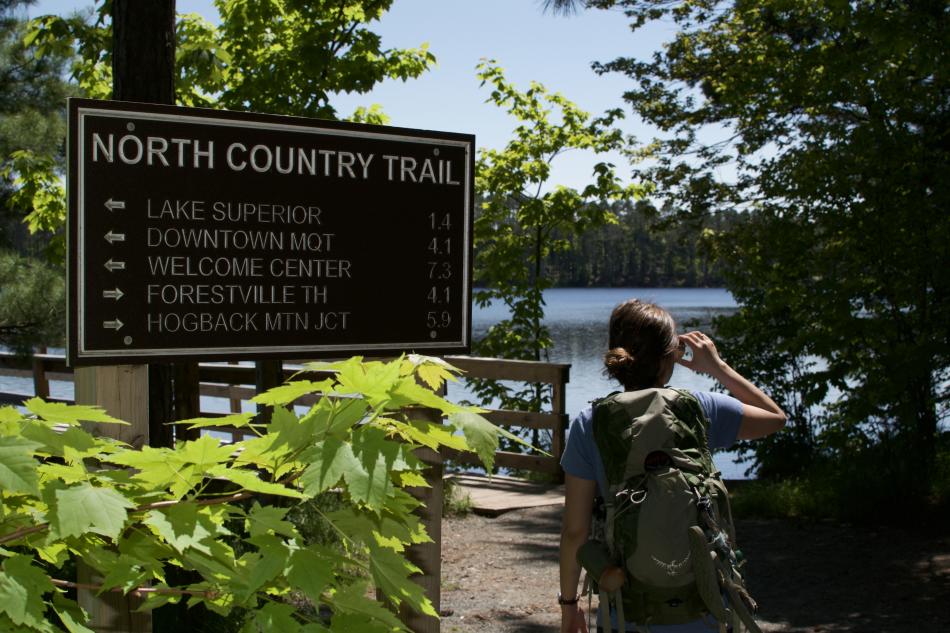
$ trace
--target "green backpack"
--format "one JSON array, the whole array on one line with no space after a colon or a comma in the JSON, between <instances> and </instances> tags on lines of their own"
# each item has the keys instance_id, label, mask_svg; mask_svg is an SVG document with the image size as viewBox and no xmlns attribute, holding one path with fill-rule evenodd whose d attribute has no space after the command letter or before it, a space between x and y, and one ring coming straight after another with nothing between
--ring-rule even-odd
<instances>
[{"instance_id":1,"label":"green backpack","mask_svg":"<svg viewBox=\"0 0 950 633\"><path fill-rule=\"evenodd\" d=\"M592 539L581 547L577 557L595 586L600 579L601 610L606 613L608 604L615 606L618 622L635 621L645 629L651 624L678 624L712 616L723 632L729 624L736 633L744 630L761 633L750 614L757 607L745 589L741 573L741 553L735 549L735 537L727 490L713 464L707 438L707 419L698 400L691 393L666 387L611 394L593 405L593 435L604 464L608 488L601 520L595 518Z\"/></svg>"}]
</instances>

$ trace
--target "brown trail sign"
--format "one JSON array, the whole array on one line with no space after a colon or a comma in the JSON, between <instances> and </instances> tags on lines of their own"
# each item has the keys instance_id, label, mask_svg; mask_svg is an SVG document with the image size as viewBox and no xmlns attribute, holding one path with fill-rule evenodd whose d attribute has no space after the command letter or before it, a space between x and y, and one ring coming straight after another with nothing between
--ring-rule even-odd
<instances>
[{"instance_id":1,"label":"brown trail sign","mask_svg":"<svg viewBox=\"0 0 950 633\"><path fill-rule=\"evenodd\" d=\"M72 99L69 105L69 237L70 363L78 365L150 362L159 359L246 359L385 354L414 350L425 353L466 353L470 347L471 263L474 136L160 105Z\"/></svg>"}]
</instances>

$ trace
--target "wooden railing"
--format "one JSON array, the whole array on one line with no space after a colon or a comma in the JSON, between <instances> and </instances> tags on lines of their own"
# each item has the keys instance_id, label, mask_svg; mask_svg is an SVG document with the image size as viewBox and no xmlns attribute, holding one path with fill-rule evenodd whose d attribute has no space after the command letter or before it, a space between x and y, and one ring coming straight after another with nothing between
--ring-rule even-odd
<instances>
[{"instance_id":1,"label":"wooden railing","mask_svg":"<svg viewBox=\"0 0 950 633\"><path fill-rule=\"evenodd\" d=\"M497 425L508 428L516 427L534 429L551 433L550 455L524 454L498 450L495 457L495 467L548 473L558 479L562 478L563 473L560 466L560 458L563 451L568 420L566 412L566 385L569 380L570 364L457 356L448 356L446 361L466 372L465 377L482 378L548 384L552 386L551 410L547 412L515 411L511 410L490 410L484 416ZM450 456L454 460L466 463L479 463L473 454L455 454Z\"/></svg>"},{"instance_id":2,"label":"wooden railing","mask_svg":"<svg viewBox=\"0 0 950 633\"><path fill-rule=\"evenodd\" d=\"M466 377L549 384L553 387L550 412L491 410L485 416L494 423L502 427L538 429L551 435L550 455L528 454L500 451L496 455L496 467L547 473L557 478L562 475L559 462L563 449L567 420L565 400L570 364L565 364L458 356L448 356L445 360L465 372ZM67 367L64 356L38 353L31 358L23 358L7 352L0 352L0 375L32 378L33 393L0 392L0 404L18 404L35 395L51 401L72 402L67 399L50 397L50 380L72 381L72 369ZM209 363L199 363L200 395L229 399L229 412L241 412L244 403L255 395L255 371L253 366ZM243 439L243 430L218 426L214 431L226 434L231 441ZM474 455L454 453L449 458L462 463L478 463ZM283 378L290 379L300 368L286 367ZM222 416L226 413L205 411L200 414L206 417ZM297 403L307 405L314 401L314 397L304 397Z\"/></svg>"}]
</instances>

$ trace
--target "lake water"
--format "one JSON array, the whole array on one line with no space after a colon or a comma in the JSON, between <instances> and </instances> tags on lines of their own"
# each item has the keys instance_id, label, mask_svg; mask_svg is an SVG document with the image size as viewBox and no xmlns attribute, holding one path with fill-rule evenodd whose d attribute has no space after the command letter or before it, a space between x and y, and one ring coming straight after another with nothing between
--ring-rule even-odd
<instances>
[{"instance_id":1,"label":"lake water","mask_svg":"<svg viewBox=\"0 0 950 633\"><path fill-rule=\"evenodd\" d=\"M737 304L725 289L660 288L564 288L545 291L545 323L551 330L554 346L549 352L549 361L572 364L566 396L566 410L572 418L585 408L591 400L617 389L618 385L602 374L602 359L607 343L607 324L612 308L631 297L651 301L668 309L679 325L694 323L701 329L707 328L713 316L734 310ZM671 381L671 385L694 390L711 390L715 381L676 365ZM474 337L478 338L492 325L507 316L503 307L493 306L485 309L475 308L472 320ZM718 467L727 478L744 478L744 467L733 463L735 455L731 453L718 453L715 458ZM32 393L31 380L0 376L0 391ZM73 395L72 382L53 382L50 386L52 396L71 399ZM227 411L227 399L202 397L202 411ZM447 395L452 400L471 398L471 394L462 386L452 384ZM248 402L245 410L252 410Z\"/></svg>"}]
</instances>

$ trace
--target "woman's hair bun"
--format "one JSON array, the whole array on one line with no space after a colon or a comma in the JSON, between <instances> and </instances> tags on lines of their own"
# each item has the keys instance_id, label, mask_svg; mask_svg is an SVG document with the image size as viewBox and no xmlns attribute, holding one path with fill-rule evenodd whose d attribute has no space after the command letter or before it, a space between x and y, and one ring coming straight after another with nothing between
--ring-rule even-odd
<instances>
[{"instance_id":1,"label":"woman's hair bun","mask_svg":"<svg viewBox=\"0 0 950 633\"><path fill-rule=\"evenodd\" d=\"M628 350L622 347L616 347L609 350L605 355L604 362L607 372L612 376L619 379L636 365L636 359Z\"/></svg>"}]
</instances>

